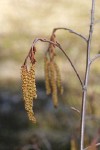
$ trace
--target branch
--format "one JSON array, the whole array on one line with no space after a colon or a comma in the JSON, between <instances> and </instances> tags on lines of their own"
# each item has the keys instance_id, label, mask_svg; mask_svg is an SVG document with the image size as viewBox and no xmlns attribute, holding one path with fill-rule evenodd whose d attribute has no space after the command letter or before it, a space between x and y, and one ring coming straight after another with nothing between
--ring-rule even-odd
<instances>
[{"instance_id":1,"label":"branch","mask_svg":"<svg viewBox=\"0 0 100 150\"><path fill-rule=\"evenodd\" d=\"M29 51L27 56L26 57L24 61L24 64L22 65L25 65L29 56L31 52L34 48L35 45L38 41L47 42L56 46L57 46L57 44L51 41L45 39L37 38L33 41L33 42L31 47Z\"/></svg>"},{"instance_id":2,"label":"branch","mask_svg":"<svg viewBox=\"0 0 100 150\"><path fill-rule=\"evenodd\" d=\"M45 39L40 38L36 38L33 42L32 47L33 48L38 41L45 42L52 44L59 48L64 54L68 60L71 65L73 69L76 74L76 75L80 82L82 89L83 87L83 83L78 72L77 71L74 65L69 57L62 48L60 44L57 42L56 43L52 41Z\"/></svg>"},{"instance_id":3,"label":"branch","mask_svg":"<svg viewBox=\"0 0 100 150\"><path fill-rule=\"evenodd\" d=\"M54 42L49 40L40 38L36 38L33 42L32 47L39 41L44 42L46 42L54 45L57 46L57 43Z\"/></svg>"},{"instance_id":4,"label":"branch","mask_svg":"<svg viewBox=\"0 0 100 150\"><path fill-rule=\"evenodd\" d=\"M90 62L90 64L93 63L96 59L100 57L100 54L98 54L92 58Z\"/></svg>"},{"instance_id":5,"label":"branch","mask_svg":"<svg viewBox=\"0 0 100 150\"><path fill-rule=\"evenodd\" d=\"M86 42L87 42L87 38L82 35L81 34L76 32L71 29L67 28L59 27L58 28L54 28L53 33L55 33L57 29L58 30L62 30L60 29L65 30L69 31L69 32L74 34L81 38Z\"/></svg>"},{"instance_id":6,"label":"branch","mask_svg":"<svg viewBox=\"0 0 100 150\"><path fill-rule=\"evenodd\" d=\"M85 125L86 111L86 107L87 93L88 82L89 78L90 68L90 59L91 45L92 36L93 32L94 22L94 16L95 4L95 0L92 0L91 14L90 19L90 26L88 38L87 42L87 46L86 61L86 67L85 74L84 83L84 87L82 95L82 101L81 116L81 123L80 127L81 125L80 134L80 150L83 150L84 148L84 139Z\"/></svg>"},{"instance_id":7,"label":"branch","mask_svg":"<svg viewBox=\"0 0 100 150\"><path fill-rule=\"evenodd\" d=\"M71 60L62 48L60 44L58 43L57 42L58 46L64 54L70 63L78 78L83 89L83 83L78 72L77 71L74 65Z\"/></svg>"},{"instance_id":8,"label":"branch","mask_svg":"<svg viewBox=\"0 0 100 150\"><path fill-rule=\"evenodd\" d=\"M89 147L91 147L91 145L87 147L83 150L88 150ZM100 146L100 143L98 143L97 142L96 147Z\"/></svg>"}]
</instances>

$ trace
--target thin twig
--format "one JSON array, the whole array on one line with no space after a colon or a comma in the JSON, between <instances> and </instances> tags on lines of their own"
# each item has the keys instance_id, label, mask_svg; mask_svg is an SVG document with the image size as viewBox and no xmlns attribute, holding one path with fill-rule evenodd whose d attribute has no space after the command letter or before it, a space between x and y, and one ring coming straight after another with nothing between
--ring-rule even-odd
<instances>
[{"instance_id":1,"label":"thin twig","mask_svg":"<svg viewBox=\"0 0 100 150\"><path fill-rule=\"evenodd\" d=\"M45 39L39 38L35 38L35 40L34 40L30 49L27 56L26 57L24 61L24 65L25 65L30 54L31 50L33 50L33 48L38 41L47 42L51 44L55 44L53 45L57 46L57 44L51 41Z\"/></svg>"},{"instance_id":2,"label":"thin twig","mask_svg":"<svg viewBox=\"0 0 100 150\"><path fill-rule=\"evenodd\" d=\"M38 41L45 42L52 44L56 46L57 46L57 43L54 42L49 40L40 38L36 38L33 42L33 45L35 45Z\"/></svg>"},{"instance_id":3,"label":"thin twig","mask_svg":"<svg viewBox=\"0 0 100 150\"><path fill-rule=\"evenodd\" d=\"M100 54L98 54L92 58L90 62L90 64L96 60L96 59L100 57Z\"/></svg>"},{"instance_id":4,"label":"thin twig","mask_svg":"<svg viewBox=\"0 0 100 150\"><path fill-rule=\"evenodd\" d=\"M91 145L87 147L83 150L88 150L89 147L91 147ZM98 143L97 142L96 147L100 146L100 143Z\"/></svg>"},{"instance_id":5,"label":"thin twig","mask_svg":"<svg viewBox=\"0 0 100 150\"><path fill-rule=\"evenodd\" d=\"M26 65L27 61L28 58L31 51L31 49L30 49L28 54L25 59L23 65Z\"/></svg>"},{"instance_id":6,"label":"thin twig","mask_svg":"<svg viewBox=\"0 0 100 150\"><path fill-rule=\"evenodd\" d=\"M77 71L74 65L69 57L66 53L58 42L54 43L54 42L49 40L40 38L36 38L33 42L32 47L35 46L35 45L38 41L45 42L52 44L59 48L64 54L70 63L72 67L78 78L82 87L83 87L83 83L78 72Z\"/></svg>"},{"instance_id":7,"label":"thin twig","mask_svg":"<svg viewBox=\"0 0 100 150\"><path fill-rule=\"evenodd\" d=\"M78 78L83 89L83 83L81 79L79 74L74 65L69 57L62 48L60 44L58 43L57 43L59 48L60 48L70 63Z\"/></svg>"},{"instance_id":8,"label":"thin twig","mask_svg":"<svg viewBox=\"0 0 100 150\"><path fill-rule=\"evenodd\" d=\"M88 82L89 78L90 66L90 58L91 44L93 30L94 22L94 12L95 4L95 0L92 0L91 16L90 27L88 39L87 43L87 47L86 62L86 69L85 73L84 86L82 96L82 102L81 117L81 123L80 127L81 125L80 136L80 140L81 138L80 143L80 150L83 150L84 148L84 137L85 125L86 111L86 106L87 92Z\"/></svg>"},{"instance_id":9,"label":"thin twig","mask_svg":"<svg viewBox=\"0 0 100 150\"><path fill-rule=\"evenodd\" d=\"M78 36L84 40L86 41L84 42L87 42L87 38L85 37L81 34L72 30L72 29L60 27L56 28L54 28L53 33L55 33L57 29L58 30L62 30L60 29L65 30L69 31L69 32L74 34Z\"/></svg>"}]
</instances>

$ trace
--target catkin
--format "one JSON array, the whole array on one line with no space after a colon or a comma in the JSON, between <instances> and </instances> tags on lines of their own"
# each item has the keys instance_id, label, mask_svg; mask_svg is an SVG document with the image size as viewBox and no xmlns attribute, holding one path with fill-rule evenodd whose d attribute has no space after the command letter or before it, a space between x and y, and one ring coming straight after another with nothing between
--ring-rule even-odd
<instances>
[{"instance_id":1,"label":"catkin","mask_svg":"<svg viewBox=\"0 0 100 150\"><path fill-rule=\"evenodd\" d=\"M45 79L46 93L47 95L52 94L52 99L55 107L59 106L58 105L58 97L57 95L59 90L60 94L63 94L63 88L61 80L61 75L59 69L59 68L55 62L53 60L49 61L47 57L45 57L44 62Z\"/></svg>"},{"instance_id":2,"label":"catkin","mask_svg":"<svg viewBox=\"0 0 100 150\"><path fill-rule=\"evenodd\" d=\"M35 77L35 66L33 65L32 64L28 73L28 83L29 93L32 100L33 98L33 100L37 98L36 90Z\"/></svg>"},{"instance_id":3,"label":"catkin","mask_svg":"<svg viewBox=\"0 0 100 150\"><path fill-rule=\"evenodd\" d=\"M50 65L50 79L52 90L52 98L54 105L54 107L57 107L58 106L58 102L57 89L56 78L56 74L54 64L51 60Z\"/></svg>"},{"instance_id":4,"label":"catkin","mask_svg":"<svg viewBox=\"0 0 100 150\"><path fill-rule=\"evenodd\" d=\"M49 64L50 66L49 61L47 58L44 58L44 67L45 79L46 93L48 96L51 92L50 80L49 67L50 67Z\"/></svg>"},{"instance_id":5,"label":"catkin","mask_svg":"<svg viewBox=\"0 0 100 150\"><path fill-rule=\"evenodd\" d=\"M21 67L21 73L22 85L23 97L25 101L28 99L28 95L27 86L28 81L27 78L28 73L27 66L26 67L25 65Z\"/></svg>"},{"instance_id":6,"label":"catkin","mask_svg":"<svg viewBox=\"0 0 100 150\"><path fill-rule=\"evenodd\" d=\"M56 77L57 87L61 95L62 93L63 95L63 88L62 84L60 71L58 66L54 61L54 65L56 73Z\"/></svg>"},{"instance_id":7,"label":"catkin","mask_svg":"<svg viewBox=\"0 0 100 150\"><path fill-rule=\"evenodd\" d=\"M27 112L29 119L30 120L34 122L32 123L36 123L36 119L34 115L33 108L33 100L37 98L36 90L35 77L34 65L31 66L29 71L27 70L27 66L23 65L25 66L22 66L21 70L23 71L21 71L22 85L23 95L25 103L25 108Z\"/></svg>"}]
</instances>

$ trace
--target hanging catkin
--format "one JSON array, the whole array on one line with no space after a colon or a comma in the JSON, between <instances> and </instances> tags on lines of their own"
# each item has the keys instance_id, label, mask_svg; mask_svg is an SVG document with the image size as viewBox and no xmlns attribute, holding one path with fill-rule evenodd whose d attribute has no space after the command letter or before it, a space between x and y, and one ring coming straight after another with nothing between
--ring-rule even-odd
<instances>
[{"instance_id":1,"label":"hanging catkin","mask_svg":"<svg viewBox=\"0 0 100 150\"><path fill-rule=\"evenodd\" d=\"M33 100L37 98L36 89L35 76L35 65L32 64L28 73L29 75L28 74L29 78L29 83L28 81L29 87L29 91L31 99L33 99Z\"/></svg>"},{"instance_id":2,"label":"hanging catkin","mask_svg":"<svg viewBox=\"0 0 100 150\"><path fill-rule=\"evenodd\" d=\"M52 91L52 98L54 106L55 107L59 106L58 105L58 101L57 90L56 78L56 74L54 64L51 60L50 65L50 80Z\"/></svg>"},{"instance_id":3,"label":"hanging catkin","mask_svg":"<svg viewBox=\"0 0 100 150\"><path fill-rule=\"evenodd\" d=\"M28 114L29 120L33 121L33 123L36 123L36 119L34 115L33 108L33 100L37 98L36 90L35 77L35 72L34 67L36 67L32 64L29 71L27 69L26 65L22 66L21 70L22 69L21 73L22 81L22 85L23 95L25 103L25 108Z\"/></svg>"},{"instance_id":4,"label":"hanging catkin","mask_svg":"<svg viewBox=\"0 0 100 150\"><path fill-rule=\"evenodd\" d=\"M26 64L25 66L24 64L21 68L21 73L22 85L23 97L24 101L27 101L28 99L28 93L27 89L28 77L27 79L28 75L28 72Z\"/></svg>"},{"instance_id":5,"label":"hanging catkin","mask_svg":"<svg viewBox=\"0 0 100 150\"><path fill-rule=\"evenodd\" d=\"M47 58L46 56L44 59L44 66L45 80L45 85L46 89L46 93L48 96L51 92L50 79L50 72L49 71L50 67L50 63L48 59Z\"/></svg>"},{"instance_id":6,"label":"hanging catkin","mask_svg":"<svg viewBox=\"0 0 100 150\"><path fill-rule=\"evenodd\" d=\"M54 61L54 65L56 73L56 77L57 87L61 95L62 93L63 95L63 88L62 84L60 71L58 66Z\"/></svg>"}]
</instances>

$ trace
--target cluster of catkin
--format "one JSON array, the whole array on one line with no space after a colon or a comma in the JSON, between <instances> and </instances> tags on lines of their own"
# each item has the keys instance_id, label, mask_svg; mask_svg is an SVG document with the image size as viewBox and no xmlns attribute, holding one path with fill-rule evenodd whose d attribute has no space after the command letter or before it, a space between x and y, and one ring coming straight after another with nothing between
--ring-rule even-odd
<instances>
[{"instance_id":1,"label":"cluster of catkin","mask_svg":"<svg viewBox=\"0 0 100 150\"><path fill-rule=\"evenodd\" d=\"M34 115L33 108L33 100L37 98L36 90L35 77L35 64L31 64L30 68L29 69L28 71L27 66L28 65L23 65L21 68L21 72L22 86L23 96L25 104L25 108L27 112L29 119L30 120L34 123L36 123L36 119Z\"/></svg>"},{"instance_id":2,"label":"cluster of catkin","mask_svg":"<svg viewBox=\"0 0 100 150\"><path fill-rule=\"evenodd\" d=\"M52 98L54 106L55 107L59 106L58 105L58 92L61 94L63 94L63 88L61 80L61 76L58 65L53 61L55 60L50 60L46 57L45 56L44 62L45 68L44 66L45 70L45 79L46 93L47 95L52 94Z\"/></svg>"},{"instance_id":3,"label":"cluster of catkin","mask_svg":"<svg viewBox=\"0 0 100 150\"><path fill-rule=\"evenodd\" d=\"M25 104L25 108L27 112L29 119L30 120L34 123L36 123L36 119L34 115L33 108L33 102L37 97L36 91L35 74L35 63L36 61L34 57L35 55L36 49L34 45L33 44L29 52L27 57L26 58L22 67L21 68L21 73L22 85L23 97ZM56 38L54 32L49 40L53 42L51 42L47 51L47 52L49 55L49 60L46 54L44 61L45 59L45 77L46 93L52 95L52 99L55 107L59 106L58 105L58 93L63 94L63 89L61 79L61 77L58 65L56 64L54 60L55 54L55 50ZM29 68L27 68L27 59L30 59L31 64Z\"/></svg>"}]
</instances>

